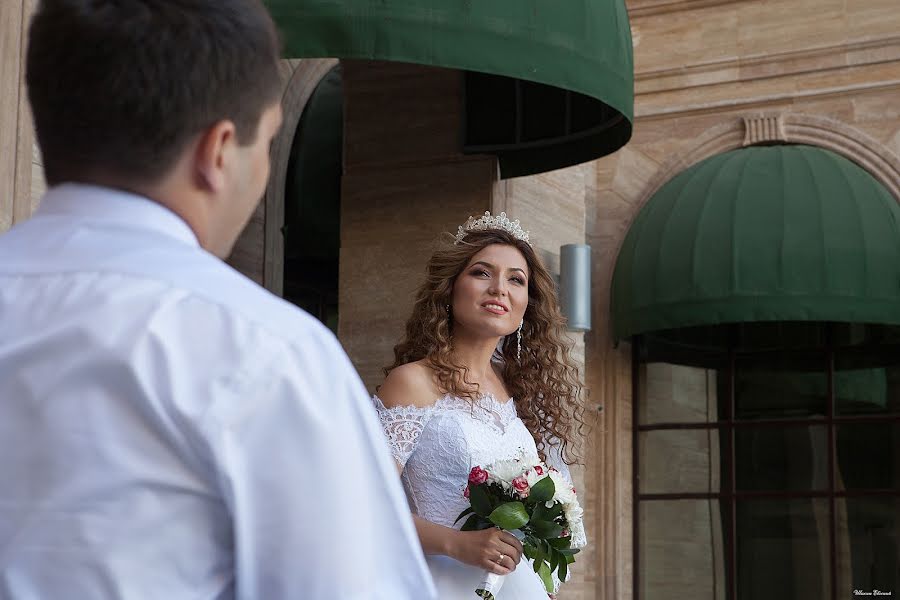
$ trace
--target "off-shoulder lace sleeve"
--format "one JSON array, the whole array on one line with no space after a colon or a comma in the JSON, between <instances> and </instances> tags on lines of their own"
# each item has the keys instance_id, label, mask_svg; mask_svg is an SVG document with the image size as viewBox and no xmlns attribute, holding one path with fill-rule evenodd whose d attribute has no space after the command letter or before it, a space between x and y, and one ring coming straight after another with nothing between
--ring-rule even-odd
<instances>
[{"instance_id":1,"label":"off-shoulder lace sleeve","mask_svg":"<svg viewBox=\"0 0 900 600\"><path fill-rule=\"evenodd\" d=\"M432 407L422 408L414 406L400 406L387 408L378 396L373 396L373 401L393 457L402 469L415 449L419 436L430 417L432 412Z\"/></svg>"}]
</instances>

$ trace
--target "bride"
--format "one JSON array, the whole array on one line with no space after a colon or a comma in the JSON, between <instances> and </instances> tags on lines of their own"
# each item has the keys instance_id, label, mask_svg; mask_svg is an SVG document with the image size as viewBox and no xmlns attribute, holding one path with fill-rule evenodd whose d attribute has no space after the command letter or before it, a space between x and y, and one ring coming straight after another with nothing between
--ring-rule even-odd
<instances>
[{"instance_id":1,"label":"bride","mask_svg":"<svg viewBox=\"0 0 900 600\"><path fill-rule=\"evenodd\" d=\"M441 600L471 599L486 570L506 577L497 600L546 600L548 593L522 553L522 545L514 536L498 529L462 532L454 521L469 504L464 494L470 469L531 452L568 476L576 430L583 426L576 369L570 362L553 280L528 242L528 234L502 213L494 218L488 213L478 220L472 218L429 261L426 280L418 291L414 310L406 325L405 338L395 348L395 362L384 370L387 376L373 400L396 461L414 517L416 528ZM573 547L584 546L585 539L572 539Z\"/></svg>"}]
</instances>

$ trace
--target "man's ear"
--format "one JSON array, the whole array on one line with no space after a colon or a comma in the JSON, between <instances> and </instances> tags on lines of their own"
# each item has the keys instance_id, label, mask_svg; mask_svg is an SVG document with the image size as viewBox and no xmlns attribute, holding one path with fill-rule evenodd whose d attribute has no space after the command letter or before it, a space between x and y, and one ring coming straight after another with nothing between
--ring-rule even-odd
<instances>
[{"instance_id":1,"label":"man's ear","mask_svg":"<svg viewBox=\"0 0 900 600\"><path fill-rule=\"evenodd\" d=\"M225 189L227 167L237 142L235 126L230 120L223 120L217 122L202 133L195 147L195 156L194 167L198 185L211 192L218 193Z\"/></svg>"}]
</instances>

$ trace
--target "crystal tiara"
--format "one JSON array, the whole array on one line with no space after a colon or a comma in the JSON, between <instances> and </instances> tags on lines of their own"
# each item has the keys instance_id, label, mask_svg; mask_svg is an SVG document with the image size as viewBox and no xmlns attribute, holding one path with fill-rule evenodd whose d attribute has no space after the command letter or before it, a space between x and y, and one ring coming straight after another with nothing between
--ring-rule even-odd
<instances>
[{"instance_id":1,"label":"crystal tiara","mask_svg":"<svg viewBox=\"0 0 900 600\"><path fill-rule=\"evenodd\" d=\"M530 245L529 236L529 232L522 229L518 219L514 221L510 221L505 212L501 212L498 216L492 216L490 212L486 211L483 216L477 219L470 216L464 225L459 226L456 236L454 244L457 244L464 239L469 232L496 229L505 231L517 239L524 241Z\"/></svg>"}]
</instances>

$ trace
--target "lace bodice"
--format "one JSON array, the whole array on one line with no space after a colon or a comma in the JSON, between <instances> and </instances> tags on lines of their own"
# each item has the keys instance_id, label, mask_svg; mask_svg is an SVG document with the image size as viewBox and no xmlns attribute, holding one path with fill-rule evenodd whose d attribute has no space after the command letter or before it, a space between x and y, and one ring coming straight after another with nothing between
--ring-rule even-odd
<instances>
[{"instance_id":1,"label":"lace bodice","mask_svg":"<svg viewBox=\"0 0 900 600\"><path fill-rule=\"evenodd\" d=\"M469 505L463 494L471 467L486 466L496 461L514 458L523 451L537 455L534 439L517 414L514 401L501 402L491 395L484 395L474 401L447 394L428 407L402 406L387 408L376 395L373 399L394 458L402 468L402 483L414 513L432 522L447 526L454 526L454 519ZM566 464L549 452L548 463L562 471L571 482Z\"/></svg>"}]
</instances>

